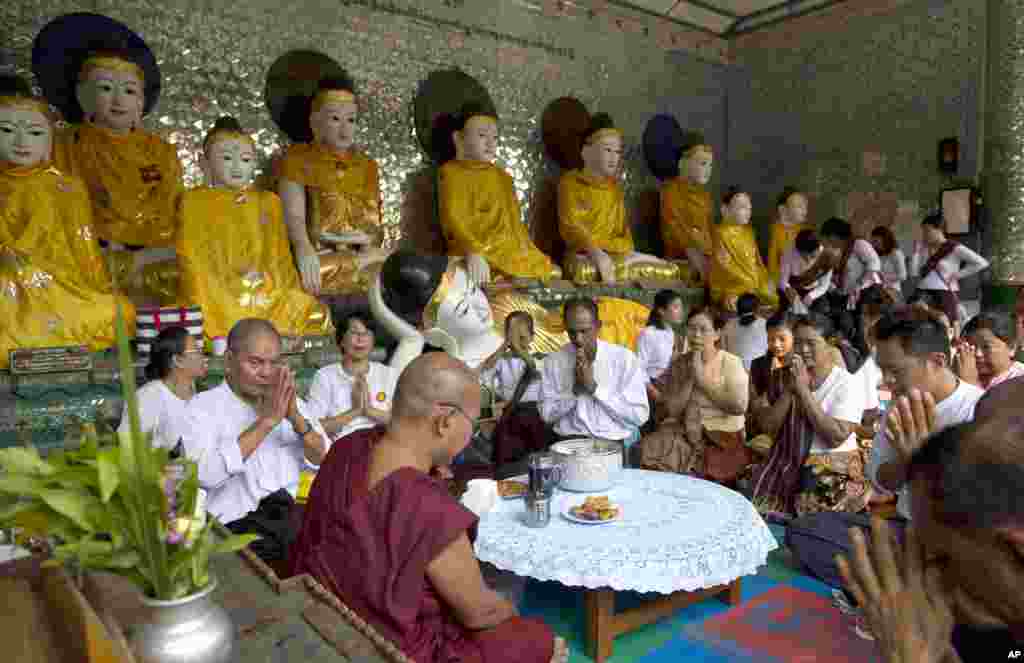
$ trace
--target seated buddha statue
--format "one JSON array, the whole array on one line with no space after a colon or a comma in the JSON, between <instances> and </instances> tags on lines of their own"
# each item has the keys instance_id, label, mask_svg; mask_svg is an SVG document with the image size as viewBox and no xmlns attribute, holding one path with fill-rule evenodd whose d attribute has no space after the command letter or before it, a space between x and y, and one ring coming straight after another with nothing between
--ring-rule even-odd
<instances>
[{"instance_id":1,"label":"seated buddha statue","mask_svg":"<svg viewBox=\"0 0 1024 663\"><path fill-rule=\"evenodd\" d=\"M548 280L561 277L561 269L534 244L523 220L512 177L505 170L494 164L498 138L497 115L478 104L466 104L455 117L452 135L456 156L442 165L438 175L439 217L449 256L464 258L469 275L474 282L484 284L497 277L530 278Z\"/></svg>"},{"instance_id":2,"label":"seated buddha statue","mask_svg":"<svg viewBox=\"0 0 1024 663\"><path fill-rule=\"evenodd\" d=\"M174 145L142 127L142 118L155 107L161 86L160 71L152 52L140 37L116 21L94 14L68 14L54 20L39 33L33 48L33 68L49 101L61 111L69 126L58 133L54 142L54 165L64 173L83 179L89 190L97 236L111 255L118 283L147 299L170 303L176 289L177 272L173 251L177 204L183 191L182 168Z\"/></svg>"},{"instance_id":3,"label":"seated buddha statue","mask_svg":"<svg viewBox=\"0 0 1024 663\"><path fill-rule=\"evenodd\" d=\"M237 321L244 318L262 318L270 321L284 335L330 334L331 320L326 306L302 290L289 243L280 200L275 193L251 189L257 157L254 141L233 117L222 117L205 137L203 165L210 185L189 190L182 198L176 251L181 271L179 295L181 305L201 305L204 317L204 332L208 339L226 335Z\"/></svg>"},{"instance_id":4,"label":"seated buddha statue","mask_svg":"<svg viewBox=\"0 0 1024 663\"><path fill-rule=\"evenodd\" d=\"M772 229L767 259L767 266L770 276L774 282L778 283L781 273L782 257L793 248L797 235L803 230L814 230L813 224L807 223L808 205L806 196L798 190L792 187L786 187L779 196L777 200L778 221L772 225Z\"/></svg>"},{"instance_id":5,"label":"seated buddha statue","mask_svg":"<svg viewBox=\"0 0 1024 663\"><path fill-rule=\"evenodd\" d=\"M565 275L578 284L599 281L610 283L625 280L648 279L678 279L680 271L678 266L651 255L635 251L632 231L624 200L624 193L618 179L623 149L622 132L615 127L609 115L601 113L594 116L582 139L583 168L568 171L561 176L558 189L559 232L566 244Z\"/></svg>"},{"instance_id":6,"label":"seated buddha statue","mask_svg":"<svg viewBox=\"0 0 1024 663\"><path fill-rule=\"evenodd\" d=\"M8 368L10 350L22 348L88 345L93 351L112 346L115 339L115 321L118 305L128 322L134 321L134 307L123 297L113 293L111 279L96 241L88 190L83 180L56 169L51 161L54 124L47 101L33 97L27 82L10 76L0 78L0 292L0 368Z\"/></svg>"},{"instance_id":7,"label":"seated buddha statue","mask_svg":"<svg viewBox=\"0 0 1024 663\"><path fill-rule=\"evenodd\" d=\"M755 236L750 223L752 208L750 197L747 193L733 187L726 192L721 205L722 223L712 226L712 250L709 271L709 283L712 302L730 310L735 310L735 304L740 295L751 293L757 296L761 303L775 307L778 303L778 294L762 260Z\"/></svg>"},{"instance_id":8,"label":"seated buddha statue","mask_svg":"<svg viewBox=\"0 0 1024 663\"><path fill-rule=\"evenodd\" d=\"M706 187L711 178L713 167L713 149L705 143L703 135L697 132L685 132L680 146L679 175L666 182L661 191L661 227L666 259L687 259L694 270L700 274L702 280L707 284L712 246L713 205L711 196Z\"/></svg>"},{"instance_id":9,"label":"seated buddha statue","mask_svg":"<svg viewBox=\"0 0 1024 663\"><path fill-rule=\"evenodd\" d=\"M382 247L384 236L382 221L378 164L354 145L358 107L353 82L345 77L321 80L312 99L308 121L313 137L312 142L296 144L289 147L280 165L278 192L283 203L285 219L298 264L303 290L314 295L344 295L365 293L368 287L367 268L384 260L389 253Z\"/></svg>"}]
</instances>

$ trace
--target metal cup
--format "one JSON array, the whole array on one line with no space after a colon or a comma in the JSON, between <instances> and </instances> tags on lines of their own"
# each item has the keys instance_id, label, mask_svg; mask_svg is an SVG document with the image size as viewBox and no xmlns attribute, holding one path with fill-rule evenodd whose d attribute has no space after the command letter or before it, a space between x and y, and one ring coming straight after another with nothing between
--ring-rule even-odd
<instances>
[{"instance_id":1,"label":"metal cup","mask_svg":"<svg viewBox=\"0 0 1024 663\"><path fill-rule=\"evenodd\" d=\"M540 494L532 492L528 492L525 501L525 521L526 526L534 528L541 528L545 527L550 523L551 515L551 505L552 499L550 495Z\"/></svg>"},{"instance_id":2,"label":"metal cup","mask_svg":"<svg viewBox=\"0 0 1024 663\"><path fill-rule=\"evenodd\" d=\"M547 496L549 498L553 495L555 487L561 482L563 475L563 468L551 453L534 453L529 456L528 465L528 478L529 492L534 494Z\"/></svg>"}]
</instances>

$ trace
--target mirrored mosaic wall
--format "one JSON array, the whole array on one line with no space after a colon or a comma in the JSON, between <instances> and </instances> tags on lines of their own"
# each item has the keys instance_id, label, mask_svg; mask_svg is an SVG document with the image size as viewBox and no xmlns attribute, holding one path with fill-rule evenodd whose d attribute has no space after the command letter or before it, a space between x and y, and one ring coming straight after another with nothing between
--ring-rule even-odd
<instances>
[{"instance_id":1,"label":"mirrored mosaic wall","mask_svg":"<svg viewBox=\"0 0 1024 663\"><path fill-rule=\"evenodd\" d=\"M641 14L631 15L601 2L531 0L365 0L325 3L314 0L286 3L257 0L237 4L175 0L99 0L91 3L62 0L11 0L0 4L0 44L4 44L3 58L23 75L29 71L31 43L36 33L51 19L66 12L89 11L110 15L140 33L154 51L162 67L163 90L157 109L146 118L146 127L160 132L178 146L189 186L203 182L198 157L203 134L221 114L233 114L255 135L266 166L287 141L268 117L263 97L265 73L277 57L292 49L315 49L328 54L353 75L363 99L358 143L380 164L389 241L398 242L404 205L424 207L433 203L410 194L410 187L427 165L413 134L412 102L418 83L434 70L459 67L486 85L502 116L499 160L512 173L528 220L533 192L557 173L557 167L543 156L538 123L545 105L560 96L576 96L593 112L610 111L625 130L628 144L625 179L630 200L656 184L644 166L638 146L645 121L656 112L674 112L683 124L701 129L724 143L724 86L718 74L727 55L725 42ZM651 228L636 229L641 242L652 236ZM670 52L682 48L693 54L684 58ZM696 105L687 97L698 94L705 97Z\"/></svg>"}]
</instances>

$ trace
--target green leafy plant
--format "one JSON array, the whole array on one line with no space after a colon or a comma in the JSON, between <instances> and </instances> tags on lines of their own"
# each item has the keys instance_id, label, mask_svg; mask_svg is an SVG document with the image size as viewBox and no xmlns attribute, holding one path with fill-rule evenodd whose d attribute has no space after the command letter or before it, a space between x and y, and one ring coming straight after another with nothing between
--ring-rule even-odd
<instances>
[{"instance_id":1,"label":"green leafy plant","mask_svg":"<svg viewBox=\"0 0 1024 663\"><path fill-rule=\"evenodd\" d=\"M119 307L116 320L121 386L130 422L130 433L100 436L93 431L84 433L81 446L73 450L56 451L43 458L33 446L0 449L0 526L36 536L44 536L53 543L51 564L67 564L77 571L104 570L130 577L148 597L165 600L180 598L200 590L209 583L208 564L211 555L237 551L259 537L250 534L221 538L212 534L213 520L196 513L200 492L195 461L171 458L169 450L152 447L148 435L141 433L136 395L134 368L123 316Z\"/></svg>"}]
</instances>

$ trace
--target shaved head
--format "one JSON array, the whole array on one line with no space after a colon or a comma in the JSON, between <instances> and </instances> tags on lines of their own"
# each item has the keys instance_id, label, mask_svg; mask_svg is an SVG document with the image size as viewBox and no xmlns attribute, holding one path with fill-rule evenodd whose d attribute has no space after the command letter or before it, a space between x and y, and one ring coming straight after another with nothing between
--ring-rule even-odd
<instances>
[{"instance_id":1,"label":"shaved head","mask_svg":"<svg viewBox=\"0 0 1024 663\"><path fill-rule=\"evenodd\" d=\"M272 336L280 345L281 335L272 323L266 319L256 318L245 318L235 323L229 333L227 340L228 349L236 353L245 349L253 338L265 335Z\"/></svg>"},{"instance_id":2,"label":"shaved head","mask_svg":"<svg viewBox=\"0 0 1024 663\"><path fill-rule=\"evenodd\" d=\"M419 356L404 369L397 384L392 411L392 419L415 419L429 417L433 411L435 404L452 404L465 408L466 400L475 392L475 399L479 402L479 376L460 361L443 352L433 352Z\"/></svg>"}]
</instances>

